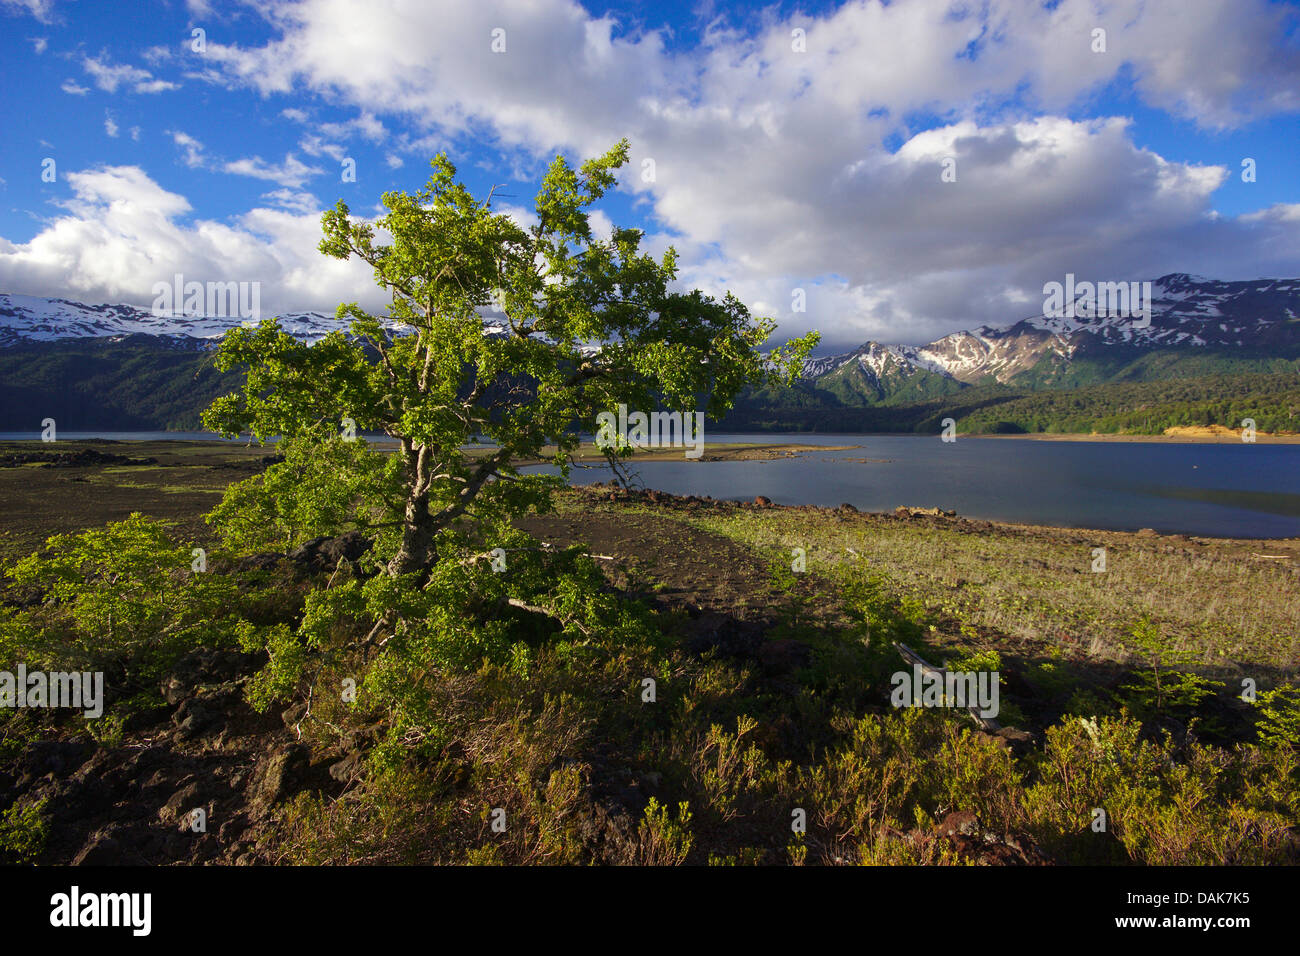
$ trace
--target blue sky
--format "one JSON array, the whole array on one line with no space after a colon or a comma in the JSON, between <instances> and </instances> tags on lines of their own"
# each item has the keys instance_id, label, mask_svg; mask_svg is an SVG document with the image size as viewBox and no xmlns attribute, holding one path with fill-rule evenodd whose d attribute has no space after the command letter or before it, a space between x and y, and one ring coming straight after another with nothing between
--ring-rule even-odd
<instances>
[{"instance_id":1,"label":"blue sky","mask_svg":"<svg viewBox=\"0 0 1300 956\"><path fill-rule=\"evenodd\" d=\"M158 278L259 280L270 309L331 311L344 298L380 308L365 273L316 254L320 210L343 197L357 214L373 216L381 192L420 186L431 154L445 149L475 190L503 183L504 207L524 219L545 161L558 151L577 159L629 137L633 160L621 187L602 204L597 223L640 226L655 250L674 244L682 255L682 282L717 294L730 289L790 334L819 327L829 350L876 339L917 344L954 330L1016 320L1064 273L1116 281L1184 271L1226 278L1300 274L1300 12L1294 4L1249 0L1125 0L1047 3L943 0L768 5L530 0L410 4L340 0L101 3L66 0L0 0L0 129L0 291L145 305ZM1256 181L1242 182L1242 159L1255 160ZM796 289L806 291L807 312L792 311ZM941 181L944 160L954 160L955 182ZM42 181L45 159L55 160L55 181ZM494 29L504 30L505 50L492 50ZM356 182L341 177L346 161L355 161Z\"/></svg>"}]
</instances>

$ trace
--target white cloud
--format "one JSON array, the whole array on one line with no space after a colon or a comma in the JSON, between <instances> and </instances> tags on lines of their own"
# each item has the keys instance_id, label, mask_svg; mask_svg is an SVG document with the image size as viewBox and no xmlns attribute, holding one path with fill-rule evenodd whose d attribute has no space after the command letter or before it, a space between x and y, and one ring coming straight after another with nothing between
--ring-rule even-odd
<instances>
[{"instance_id":1,"label":"white cloud","mask_svg":"<svg viewBox=\"0 0 1300 956\"><path fill-rule=\"evenodd\" d=\"M163 92L179 88L178 84L172 82L159 79L156 79L145 82L136 83L132 90L137 93L148 94Z\"/></svg>"},{"instance_id":2,"label":"white cloud","mask_svg":"<svg viewBox=\"0 0 1300 956\"><path fill-rule=\"evenodd\" d=\"M225 163L222 167L223 172L271 181L287 188L299 188L309 179L324 172L321 168L305 165L290 152L280 165L269 164L258 155Z\"/></svg>"},{"instance_id":3,"label":"white cloud","mask_svg":"<svg viewBox=\"0 0 1300 956\"><path fill-rule=\"evenodd\" d=\"M388 131L384 126L374 115L364 111L361 115L345 122L333 123L323 123L318 127L318 131L322 136L338 139L348 139L355 133L372 142L382 142L388 135Z\"/></svg>"},{"instance_id":4,"label":"white cloud","mask_svg":"<svg viewBox=\"0 0 1300 956\"><path fill-rule=\"evenodd\" d=\"M105 110L104 127L106 135L112 138L116 138L119 132L119 128L110 111Z\"/></svg>"},{"instance_id":5,"label":"white cloud","mask_svg":"<svg viewBox=\"0 0 1300 956\"><path fill-rule=\"evenodd\" d=\"M190 168L203 168L206 164L203 144L194 137L182 131L176 130L167 130L168 134L172 137L174 143L184 150L183 163Z\"/></svg>"},{"instance_id":6,"label":"white cloud","mask_svg":"<svg viewBox=\"0 0 1300 956\"><path fill-rule=\"evenodd\" d=\"M590 156L626 134L633 158L621 181L659 222L647 244L680 248L683 281L716 293L731 289L792 333L818 326L831 344L853 345L868 337L920 342L955 329L1020 319L1043 282L1067 272L1147 279L1175 269L1229 278L1294 272L1300 224L1291 205L1236 219L1214 215L1212 197L1228 170L1170 161L1136 145L1126 119L1070 120L1071 111L1111 83L1131 84L1139 101L1214 129L1300 108L1300 55L1285 38L1285 9L1259 0L1062 0L1052 8L1017 0L850 2L821 15L764 13L743 31L715 18L699 48L670 47L659 32L621 32L611 17L595 18L574 0L483 0L471 6L444 0L404 5L342 0L277 1L266 12L279 38L252 48L210 42L195 79L263 93L311 93L356 111L355 119L311 126L308 111L293 105L280 115L307 126L297 148L304 156L342 159L353 136L384 145L390 169L414 154L430 155L466 136L488 141L528 175L555 149ZM324 171L289 155L279 164L258 157L209 162L196 139L172 132L188 163L277 183L240 228L303 246L266 252L294 263L285 276L305 275L319 235L303 185ZM90 60L106 71L94 79L104 89L161 82L144 72ZM791 290L808 292L808 313L790 314ZM1107 29L1107 53L1091 52L1091 30ZM492 53L491 30L506 29L507 53ZM806 29L807 53L792 51L790 30ZM941 162L956 159L957 182L941 182ZM910 124L914 113L928 117L921 132Z\"/></svg>"},{"instance_id":7,"label":"white cloud","mask_svg":"<svg viewBox=\"0 0 1300 956\"><path fill-rule=\"evenodd\" d=\"M48 47L48 39L44 37L29 38L33 45L34 52L38 55L40 55L44 53Z\"/></svg>"},{"instance_id":8,"label":"white cloud","mask_svg":"<svg viewBox=\"0 0 1300 956\"><path fill-rule=\"evenodd\" d=\"M489 127L501 142L535 156L560 148L591 156L625 132L634 145L624 184L647 202L684 254L683 278L716 293L729 288L770 308L787 332L820 325L830 341L849 345L870 334L919 341L961 327L1020 318L1029 290L1066 271L1117 270L1141 279L1178 268L1214 273L1295 267L1259 243L1264 231L1213 217L1210 198L1226 171L1171 162L1134 146L1125 120L1074 122L1055 114L1119 77L1130 74L1145 101L1212 127L1299 106L1300 60L1273 36L1284 14L1257 0L1208 0L1193 7L1170 0L1117 0L1102 7L1083 0L1063 0L1054 8L1002 0L971 7L942 0L849 3L822 16L767 17L757 32L741 33L716 20L699 52L671 53L658 33L616 35L611 19L594 19L577 3L486 0L471 9L434 2L406 9L321 0L276 8L284 37L258 48L209 45L209 56L232 82L269 94L303 88L346 101L366 115L399 114L425 118L429 140ZM901 119L916 110L939 114L946 125L912 136ZM809 291L809 313L790 315L790 292L796 285ZM941 183L939 163L948 155L958 159L958 182ZM491 53L491 29L506 29L507 53ZM1107 53L1092 52L1091 30L1107 29ZM793 27L806 29L807 53L790 47ZM883 142L901 130L906 144L894 153ZM654 160L654 182L641 179L644 161ZM303 151L328 153L322 142L303 142Z\"/></svg>"},{"instance_id":9,"label":"white cloud","mask_svg":"<svg viewBox=\"0 0 1300 956\"><path fill-rule=\"evenodd\" d=\"M264 312L316 309L332 313L339 301L361 299L366 306L381 309L383 302L366 267L323 257L315 248L320 236L319 210L309 210L305 197L271 196L298 204L295 210L256 207L229 223L206 220L179 222L193 210L187 198L163 189L136 166L119 166L67 173L65 178L75 197L61 203L63 214L48 223L29 243L0 243L0 287L21 294L75 297L90 302L126 302L148 307L154 281L169 281L177 271L197 281L260 281Z\"/></svg>"},{"instance_id":10,"label":"white cloud","mask_svg":"<svg viewBox=\"0 0 1300 956\"><path fill-rule=\"evenodd\" d=\"M283 188L264 194L261 198L268 201L276 207L291 212L305 215L310 214L319 216L322 211L322 206L315 196L308 192Z\"/></svg>"},{"instance_id":11,"label":"white cloud","mask_svg":"<svg viewBox=\"0 0 1300 956\"><path fill-rule=\"evenodd\" d=\"M164 45L156 45L146 49L142 55L146 62L156 65L163 63L170 62L174 57L174 52L172 48Z\"/></svg>"},{"instance_id":12,"label":"white cloud","mask_svg":"<svg viewBox=\"0 0 1300 956\"><path fill-rule=\"evenodd\" d=\"M48 24L53 22L54 0L0 0L0 6L4 7L4 12L11 14L17 14L26 13L32 16L40 22Z\"/></svg>"},{"instance_id":13,"label":"white cloud","mask_svg":"<svg viewBox=\"0 0 1300 956\"><path fill-rule=\"evenodd\" d=\"M90 92L89 88L81 86L74 81L71 77L64 80L60 87L62 91L73 95L84 96Z\"/></svg>"},{"instance_id":14,"label":"white cloud","mask_svg":"<svg viewBox=\"0 0 1300 956\"><path fill-rule=\"evenodd\" d=\"M151 94L178 88L178 84L154 78L149 71L126 64L113 64L106 62L106 55L102 53L99 58L84 57L82 63L84 70L92 77L99 88L105 92L114 93L121 86L126 86L136 93Z\"/></svg>"},{"instance_id":15,"label":"white cloud","mask_svg":"<svg viewBox=\"0 0 1300 956\"><path fill-rule=\"evenodd\" d=\"M316 156L327 155L336 162L340 162L346 155L346 151L339 143L327 142L319 135L307 135L300 141L299 146L307 155Z\"/></svg>"}]
</instances>

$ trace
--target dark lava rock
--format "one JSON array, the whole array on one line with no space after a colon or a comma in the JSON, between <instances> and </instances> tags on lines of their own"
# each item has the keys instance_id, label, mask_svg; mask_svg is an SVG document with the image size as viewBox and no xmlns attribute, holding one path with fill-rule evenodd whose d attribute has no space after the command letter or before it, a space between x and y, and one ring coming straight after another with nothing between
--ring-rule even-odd
<instances>
[{"instance_id":1,"label":"dark lava rock","mask_svg":"<svg viewBox=\"0 0 1300 956\"><path fill-rule=\"evenodd\" d=\"M1001 744L1017 754L1028 752L1035 746L1035 737L1031 732L1013 727L1002 727L990 736Z\"/></svg>"},{"instance_id":2,"label":"dark lava rock","mask_svg":"<svg viewBox=\"0 0 1300 956\"><path fill-rule=\"evenodd\" d=\"M88 741L38 740L29 744L22 753L19 765L20 771L35 778L51 773L59 777L71 775L88 760L95 750L94 744Z\"/></svg>"},{"instance_id":3,"label":"dark lava rock","mask_svg":"<svg viewBox=\"0 0 1300 956\"><path fill-rule=\"evenodd\" d=\"M235 571L268 571L273 570L286 558L282 553L260 553L242 557L235 561Z\"/></svg>"},{"instance_id":4,"label":"dark lava rock","mask_svg":"<svg viewBox=\"0 0 1300 956\"><path fill-rule=\"evenodd\" d=\"M259 763L248 793L248 801L251 811L256 815L264 814L277 804L293 794L309 770L310 750L305 744L286 744L270 754Z\"/></svg>"},{"instance_id":5,"label":"dark lava rock","mask_svg":"<svg viewBox=\"0 0 1300 956\"><path fill-rule=\"evenodd\" d=\"M293 729L303 718L306 714L307 710L307 704L301 701L293 704L281 713L281 719L286 728Z\"/></svg>"},{"instance_id":6,"label":"dark lava rock","mask_svg":"<svg viewBox=\"0 0 1300 956\"><path fill-rule=\"evenodd\" d=\"M41 468L70 468L112 464L131 466L140 466L157 464L157 458L135 458L103 452L93 449L83 449L76 452L29 452L8 456L1 462L0 466L11 467L24 463L43 462Z\"/></svg>"},{"instance_id":7,"label":"dark lava rock","mask_svg":"<svg viewBox=\"0 0 1300 956\"><path fill-rule=\"evenodd\" d=\"M199 782L195 781L190 783L172 795L164 805L159 809L158 816L161 821L168 824L187 821L189 813L196 808L201 807L207 802L203 788Z\"/></svg>"},{"instance_id":8,"label":"dark lava rock","mask_svg":"<svg viewBox=\"0 0 1300 956\"><path fill-rule=\"evenodd\" d=\"M227 683L211 689L205 689L182 701L172 718L172 722L176 726L175 737L177 741L194 741L213 736L225 727L229 717L243 702L243 696L238 686L232 683Z\"/></svg>"},{"instance_id":9,"label":"dark lava rock","mask_svg":"<svg viewBox=\"0 0 1300 956\"><path fill-rule=\"evenodd\" d=\"M341 560L355 563L369 551L373 543L372 539L357 531L351 531L339 536L328 538L316 538L306 542L288 555L288 560L298 569L308 573L333 572Z\"/></svg>"},{"instance_id":10,"label":"dark lava rock","mask_svg":"<svg viewBox=\"0 0 1300 956\"><path fill-rule=\"evenodd\" d=\"M767 496L759 495L754 499L753 504L759 507L768 507L772 506L772 502Z\"/></svg>"},{"instance_id":11,"label":"dark lava rock","mask_svg":"<svg viewBox=\"0 0 1300 956\"><path fill-rule=\"evenodd\" d=\"M124 826L111 824L94 832L72 860L73 865L103 866L122 865L142 865L148 862L137 848L140 842L140 834L132 832Z\"/></svg>"},{"instance_id":12,"label":"dark lava rock","mask_svg":"<svg viewBox=\"0 0 1300 956\"><path fill-rule=\"evenodd\" d=\"M364 763L364 756L358 750L348 754L342 759L330 765L328 771L331 778L343 783L347 783L359 776L362 771Z\"/></svg>"},{"instance_id":13,"label":"dark lava rock","mask_svg":"<svg viewBox=\"0 0 1300 956\"><path fill-rule=\"evenodd\" d=\"M199 648L187 654L179 660L171 672L161 682L160 689L167 703L174 706L179 703L194 690L203 685L228 683L253 672L260 667L264 660L263 655L255 653L247 654L232 650Z\"/></svg>"}]
</instances>

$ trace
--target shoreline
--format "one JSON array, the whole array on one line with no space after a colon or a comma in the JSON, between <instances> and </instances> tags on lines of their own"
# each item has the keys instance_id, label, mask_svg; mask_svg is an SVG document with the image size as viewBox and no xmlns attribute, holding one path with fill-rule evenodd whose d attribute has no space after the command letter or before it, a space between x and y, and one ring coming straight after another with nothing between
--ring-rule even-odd
<instances>
[{"instance_id":1,"label":"shoreline","mask_svg":"<svg viewBox=\"0 0 1300 956\"><path fill-rule=\"evenodd\" d=\"M212 532L201 519L230 483L259 473L274 454L275 447L185 440L61 440L55 443L28 441L0 442L0 489L9 506L0 527L0 556L29 553L50 535L79 530L142 511L179 523L203 540ZM900 505L921 520L1025 531L1032 528L1062 536L1133 536L1172 544L1180 538L1254 543L1250 551L1269 553L1279 543L1288 554L1287 564L1300 561L1300 539L1279 534L1257 536L1203 534L1184 528L1175 530L1111 529L1020 522L961 513L950 518L944 516L922 517L930 510L900 494ZM764 461L803 459L813 453L845 454L843 445L806 445L786 442L754 443L731 442L707 448L703 460ZM658 449L656 455L640 453L631 462L682 461L682 449ZM806 508L821 514L827 506L783 504L778 508ZM590 484L575 480L569 487L593 490L607 475ZM845 457L874 461L864 449ZM1244 555L1250 562L1277 560L1265 555ZM599 459L578 460L577 465L595 464ZM78 454L93 449L96 455Z\"/></svg>"},{"instance_id":2,"label":"shoreline","mask_svg":"<svg viewBox=\"0 0 1300 956\"><path fill-rule=\"evenodd\" d=\"M1053 441L1081 443L1113 443L1202 444L1251 444L1242 440L1238 432L1204 434L1198 431L1194 433L1147 435L1112 433L1026 433L1022 434L958 433L958 439L1022 440ZM1257 432L1253 444L1300 445L1300 434L1269 434Z\"/></svg>"},{"instance_id":3,"label":"shoreline","mask_svg":"<svg viewBox=\"0 0 1300 956\"><path fill-rule=\"evenodd\" d=\"M861 520L868 523L911 523L966 532L990 532L1008 535L1064 538L1141 546L1231 546L1244 552L1244 557L1273 561L1290 561L1300 566L1300 537L1245 537L1238 535L1205 535L1184 531L1159 531L1155 528L1104 528L1070 524L1041 524L989 518L918 505L898 505L886 510L878 511L831 505L784 505L780 502L738 498L711 498L665 492L653 488L619 489L611 488L612 483L596 483L588 485L568 485L568 492L599 499L610 499L610 494L626 502L667 507L678 510L704 505L730 507L739 511L776 512L831 516L843 520ZM1257 554L1254 549L1283 549L1287 554Z\"/></svg>"},{"instance_id":4,"label":"shoreline","mask_svg":"<svg viewBox=\"0 0 1300 956\"><path fill-rule=\"evenodd\" d=\"M1110 442L1176 444L1242 444L1240 432L1217 426L1176 426L1164 434L1046 432L1020 433L957 432L957 439L1050 441L1084 443ZM724 435L750 437L755 441L715 443L726 457L710 459L710 443L706 434L704 442L705 455L701 460L733 460L737 451L772 449L773 458L787 457L786 452L795 445L800 453L806 450L850 450L861 445L825 445L799 440L805 436L825 436L839 439L900 438L933 439L937 434L906 432L737 432L725 431ZM116 438L106 436L61 438L55 443L44 443L37 434L22 438L0 436L0 445L41 446L83 444L135 445L161 442L236 447L248 447L240 439L192 438L193 432L153 432L160 437L172 434L185 437ZM1300 433L1268 433L1257 430L1253 444L1300 445ZM638 458L650 454L668 457L682 454L680 448L642 449L637 452ZM388 444L393 440L376 436L362 436L373 444ZM583 442L584 451L592 443Z\"/></svg>"}]
</instances>

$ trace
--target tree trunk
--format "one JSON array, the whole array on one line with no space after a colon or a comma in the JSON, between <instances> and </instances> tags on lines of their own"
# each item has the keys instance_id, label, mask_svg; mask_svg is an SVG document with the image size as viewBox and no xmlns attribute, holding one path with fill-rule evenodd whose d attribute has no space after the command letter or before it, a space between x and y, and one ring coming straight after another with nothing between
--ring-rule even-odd
<instances>
[{"instance_id":1,"label":"tree trunk","mask_svg":"<svg viewBox=\"0 0 1300 956\"><path fill-rule=\"evenodd\" d=\"M427 472L429 461L429 450L426 446L414 447L404 438L402 451L406 460L407 486L408 492L404 510L402 542L388 566L388 573L393 576L415 572L427 572L431 562L435 523L429 509L429 494Z\"/></svg>"},{"instance_id":2,"label":"tree trunk","mask_svg":"<svg viewBox=\"0 0 1300 956\"><path fill-rule=\"evenodd\" d=\"M431 558L434 532L433 519L429 511L427 494L409 496L405 508L402 539L399 549L389 563L388 572L393 576L415 572L427 572Z\"/></svg>"}]
</instances>

